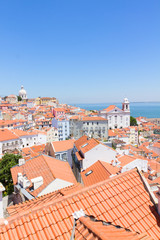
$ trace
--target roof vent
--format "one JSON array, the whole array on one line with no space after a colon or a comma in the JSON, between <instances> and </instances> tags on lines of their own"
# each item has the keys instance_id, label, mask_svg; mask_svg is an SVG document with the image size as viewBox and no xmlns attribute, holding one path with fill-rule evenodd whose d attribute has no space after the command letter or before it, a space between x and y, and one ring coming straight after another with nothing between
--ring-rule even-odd
<instances>
[{"instance_id":1,"label":"roof vent","mask_svg":"<svg viewBox=\"0 0 160 240\"><path fill-rule=\"evenodd\" d=\"M21 187L25 189L29 187L30 186L30 182L27 178L26 176L22 176L22 173L18 173L18 184L22 186Z\"/></svg>"},{"instance_id":2,"label":"roof vent","mask_svg":"<svg viewBox=\"0 0 160 240\"><path fill-rule=\"evenodd\" d=\"M40 177L36 177L38 178L31 179L31 181L33 184L33 189L36 190L38 188L42 185L43 185L43 178L41 175Z\"/></svg>"},{"instance_id":3,"label":"roof vent","mask_svg":"<svg viewBox=\"0 0 160 240\"><path fill-rule=\"evenodd\" d=\"M75 220L76 218L76 220L83 216L85 216L85 214L83 210L82 209L78 211L76 211L72 214Z\"/></svg>"},{"instance_id":4,"label":"roof vent","mask_svg":"<svg viewBox=\"0 0 160 240\"><path fill-rule=\"evenodd\" d=\"M20 166L24 164L25 164L25 159L21 158L20 158L18 162L19 167Z\"/></svg>"}]
</instances>

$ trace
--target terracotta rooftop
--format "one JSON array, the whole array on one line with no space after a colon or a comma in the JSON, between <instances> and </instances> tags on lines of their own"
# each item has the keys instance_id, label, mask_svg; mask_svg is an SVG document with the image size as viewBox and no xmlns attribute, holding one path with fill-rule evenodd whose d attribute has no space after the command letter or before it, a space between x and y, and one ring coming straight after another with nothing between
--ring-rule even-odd
<instances>
[{"instance_id":1,"label":"terracotta rooftop","mask_svg":"<svg viewBox=\"0 0 160 240\"><path fill-rule=\"evenodd\" d=\"M89 239L96 240L152 240L154 239L146 234L147 233L139 234L137 233L124 228L120 226L110 224L109 222L101 221L100 220L98 221L94 218L93 217L83 216L84 217L80 217L76 222L75 233L75 239L82 240L86 239L87 240L91 240Z\"/></svg>"},{"instance_id":2,"label":"terracotta rooftop","mask_svg":"<svg viewBox=\"0 0 160 240\"><path fill-rule=\"evenodd\" d=\"M86 171L81 172L82 179L85 186L89 186L99 182L108 179L113 173L113 175L117 173L120 169L117 167L116 166L114 167L109 163L107 163L103 161L98 161L95 163L85 170Z\"/></svg>"},{"instance_id":3,"label":"terracotta rooftop","mask_svg":"<svg viewBox=\"0 0 160 240\"><path fill-rule=\"evenodd\" d=\"M117 105L111 105L105 109L101 110L104 111L109 112L115 109L115 108L121 111L123 110L117 107L115 106Z\"/></svg>"},{"instance_id":4,"label":"terracotta rooftop","mask_svg":"<svg viewBox=\"0 0 160 240\"><path fill-rule=\"evenodd\" d=\"M32 192L29 188L25 189L32 195L36 197L39 193L55 179L57 178L71 183L76 184L77 182L70 167L68 162L62 161L46 155L42 155L35 157L26 161L24 165L19 166L17 165L11 168L11 172L14 185L18 184L17 183L17 177L18 173L26 174L26 177L30 180L37 177L42 176L43 178L43 185L33 191Z\"/></svg>"},{"instance_id":5,"label":"terracotta rooftop","mask_svg":"<svg viewBox=\"0 0 160 240\"><path fill-rule=\"evenodd\" d=\"M80 121L106 121L108 120L102 117L91 117L85 116L87 117L82 117L81 116Z\"/></svg>"},{"instance_id":6,"label":"terracotta rooftop","mask_svg":"<svg viewBox=\"0 0 160 240\"><path fill-rule=\"evenodd\" d=\"M83 136L79 138L79 139L74 142L75 145L78 150L80 150L80 146L86 143L88 139L89 138L85 135L83 135Z\"/></svg>"},{"instance_id":7,"label":"terracotta rooftop","mask_svg":"<svg viewBox=\"0 0 160 240\"><path fill-rule=\"evenodd\" d=\"M64 196L63 199L55 200L47 204L42 204L34 210L22 211L17 215L7 218L8 224L0 228L0 239L5 240L24 239L70 239L73 227L73 222L74 222L72 214L82 208L86 215L93 215L96 219L108 222L129 229L134 232L147 234L156 240L160 239L160 218L153 203L151 201L148 193L145 189L142 179L138 171L136 169L123 173L117 176L86 188L70 195Z\"/></svg>"},{"instance_id":8,"label":"terracotta rooftop","mask_svg":"<svg viewBox=\"0 0 160 240\"><path fill-rule=\"evenodd\" d=\"M12 140L16 139L16 140L20 138L16 135L17 134L11 133L13 132L8 129L0 129L0 142L5 141Z\"/></svg>"},{"instance_id":9,"label":"terracotta rooftop","mask_svg":"<svg viewBox=\"0 0 160 240\"><path fill-rule=\"evenodd\" d=\"M99 141L93 138L90 139L84 144L80 146L80 151L83 153L85 153L89 151L96 146L100 144Z\"/></svg>"},{"instance_id":10,"label":"terracotta rooftop","mask_svg":"<svg viewBox=\"0 0 160 240\"><path fill-rule=\"evenodd\" d=\"M59 152L66 151L73 148L74 146L74 144L75 140L73 139L68 139L70 140L56 141L52 142L53 147L55 152Z\"/></svg>"},{"instance_id":11,"label":"terracotta rooftop","mask_svg":"<svg viewBox=\"0 0 160 240\"><path fill-rule=\"evenodd\" d=\"M136 160L136 157L127 155L122 155L124 156L120 156L118 159L118 161L122 162L120 164L122 167L126 165L135 160Z\"/></svg>"},{"instance_id":12,"label":"terracotta rooftop","mask_svg":"<svg viewBox=\"0 0 160 240\"><path fill-rule=\"evenodd\" d=\"M44 153L45 149L45 144L40 144L42 145L35 145L31 147L27 147L22 149L22 156L27 160L34 157L39 155L40 154Z\"/></svg>"},{"instance_id":13,"label":"terracotta rooftop","mask_svg":"<svg viewBox=\"0 0 160 240\"><path fill-rule=\"evenodd\" d=\"M55 191L30 200L28 200L22 203L14 205L8 207L7 210L10 216L15 215L20 213L18 212L25 211L32 210L32 211L43 204L48 204L49 202L52 203L54 199L55 200L61 198L64 196L74 193L77 191L78 191L84 187L79 183L76 184L56 191Z\"/></svg>"}]
</instances>

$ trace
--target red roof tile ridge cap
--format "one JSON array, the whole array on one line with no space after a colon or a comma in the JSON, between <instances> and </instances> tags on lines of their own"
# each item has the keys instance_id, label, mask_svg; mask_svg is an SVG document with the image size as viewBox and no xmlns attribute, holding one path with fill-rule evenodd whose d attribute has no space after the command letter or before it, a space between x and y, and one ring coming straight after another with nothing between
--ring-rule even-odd
<instances>
[{"instance_id":1,"label":"red roof tile ridge cap","mask_svg":"<svg viewBox=\"0 0 160 240\"><path fill-rule=\"evenodd\" d=\"M89 222L92 221L89 216L83 216L79 218L79 221L90 231L88 232L92 232L94 236L95 235L102 240L109 240L109 236L108 238L103 232L99 231L99 229L95 228L96 227ZM140 234L129 229L124 228L126 227L121 227L126 231L127 234L127 230L129 230L131 234L133 234L135 235L131 237L134 239L138 239L136 240L140 239L139 240L145 237L149 237L150 240L151 239L153 238L150 238L151 237L146 234L148 233L144 233ZM103 226L103 221L97 221L97 222L101 223L103 227L108 227L104 225ZM112 226L116 228L116 224L115 226L112 222L111 225ZM96 221L94 222L96 223Z\"/></svg>"},{"instance_id":2,"label":"red roof tile ridge cap","mask_svg":"<svg viewBox=\"0 0 160 240\"><path fill-rule=\"evenodd\" d=\"M155 208L157 208L158 200L155 196L153 192L152 192L148 182L147 180L141 171L138 170L138 167L137 170L137 171L141 179L144 186L144 187L148 193L152 202L155 206Z\"/></svg>"},{"instance_id":3,"label":"red roof tile ridge cap","mask_svg":"<svg viewBox=\"0 0 160 240\"><path fill-rule=\"evenodd\" d=\"M97 161L100 162L101 166L103 166L104 169L111 175L112 175L112 173L108 171L108 169L103 165L103 161L99 160ZM110 162L109 164L111 165Z\"/></svg>"},{"instance_id":4,"label":"red roof tile ridge cap","mask_svg":"<svg viewBox=\"0 0 160 240\"><path fill-rule=\"evenodd\" d=\"M43 155L42 153L38 155L26 160L25 163L29 161L39 157ZM20 166L18 164L12 167L10 168L18 167L22 167ZM33 151L33 153L34 153L34 152Z\"/></svg>"},{"instance_id":5,"label":"red roof tile ridge cap","mask_svg":"<svg viewBox=\"0 0 160 240\"><path fill-rule=\"evenodd\" d=\"M116 176L106 180L104 180L100 182L94 184L90 186L82 188L82 189L70 194L65 196L61 199L56 199L51 202L46 203L42 205L37 206L32 210L33 209L22 211L6 219L9 223L9 224L16 219L18 218L16 217L21 217L29 214L32 213L32 214L38 211L43 210L44 207L50 207L51 204L52 206L60 202L71 198L75 195L79 194L80 193L86 192L90 190L100 186L104 184L108 183L116 179L117 178L127 175L127 174L137 172L137 168L131 170L120 174Z\"/></svg>"},{"instance_id":6,"label":"red roof tile ridge cap","mask_svg":"<svg viewBox=\"0 0 160 240\"><path fill-rule=\"evenodd\" d=\"M42 155L42 156L44 160L46 163L46 164L48 167L51 173L55 180L56 178L53 173L49 166L47 160L46 162L45 156L48 157L52 158L54 157L49 156L45 154ZM58 160L60 159L53 158L57 160Z\"/></svg>"},{"instance_id":7,"label":"red roof tile ridge cap","mask_svg":"<svg viewBox=\"0 0 160 240\"><path fill-rule=\"evenodd\" d=\"M109 238L105 236L104 235L104 234L99 231L99 230L94 227L96 226L94 226L88 222L88 220L92 221L88 218L90 217L80 217L79 220L81 223L87 227L87 229L93 233L93 235L97 235L95 236L99 238L102 240L109 240Z\"/></svg>"}]
</instances>

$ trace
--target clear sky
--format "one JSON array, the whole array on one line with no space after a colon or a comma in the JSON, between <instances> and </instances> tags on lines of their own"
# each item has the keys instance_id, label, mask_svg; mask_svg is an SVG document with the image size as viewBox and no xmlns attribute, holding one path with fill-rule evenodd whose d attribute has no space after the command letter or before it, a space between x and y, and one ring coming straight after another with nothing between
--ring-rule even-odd
<instances>
[{"instance_id":1,"label":"clear sky","mask_svg":"<svg viewBox=\"0 0 160 240\"><path fill-rule=\"evenodd\" d=\"M0 96L5 96L11 94L17 94L22 84L27 91L29 97L47 96L56 97L62 102L71 103L80 103L121 102L124 97L128 97L130 101L160 101L160 0L42 0L0 0Z\"/></svg>"}]
</instances>

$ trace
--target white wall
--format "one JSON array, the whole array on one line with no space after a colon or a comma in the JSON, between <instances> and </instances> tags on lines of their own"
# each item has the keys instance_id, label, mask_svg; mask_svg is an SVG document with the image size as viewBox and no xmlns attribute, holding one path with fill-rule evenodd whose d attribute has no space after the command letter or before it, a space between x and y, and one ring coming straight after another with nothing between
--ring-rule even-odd
<instances>
[{"instance_id":1,"label":"white wall","mask_svg":"<svg viewBox=\"0 0 160 240\"><path fill-rule=\"evenodd\" d=\"M116 159L117 152L108 147L101 144L98 145L86 153L85 154L85 158L83 159L82 168L85 169L89 167L97 161L99 160L110 163L111 161Z\"/></svg>"},{"instance_id":2,"label":"white wall","mask_svg":"<svg viewBox=\"0 0 160 240\"><path fill-rule=\"evenodd\" d=\"M72 185L74 184L69 182L56 178L58 179L56 179L49 184L43 191L38 194L38 196L42 196L42 195L58 190Z\"/></svg>"},{"instance_id":3,"label":"white wall","mask_svg":"<svg viewBox=\"0 0 160 240\"><path fill-rule=\"evenodd\" d=\"M44 134L38 133L38 139L37 144L46 144L47 140L47 136Z\"/></svg>"},{"instance_id":4,"label":"white wall","mask_svg":"<svg viewBox=\"0 0 160 240\"><path fill-rule=\"evenodd\" d=\"M152 150L153 150L153 151L159 155L160 155L160 148L155 147L151 146L151 147L148 148Z\"/></svg>"},{"instance_id":5,"label":"white wall","mask_svg":"<svg viewBox=\"0 0 160 240\"><path fill-rule=\"evenodd\" d=\"M38 140L38 135L27 135L25 136L20 137L21 141L22 140L21 148L26 147L30 147L37 144Z\"/></svg>"},{"instance_id":6,"label":"white wall","mask_svg":"<svg viewBox=\"0 0 160 240\"><path fill-rule=\"evenodd\" d=\"M148 170L148 161L146 160L137 159L133 161L123 167L121 171L122 173L130 170L135 168L136 166L140 171L144 170L142 171L147 172Z\"/></svg>"}]
</instances>

